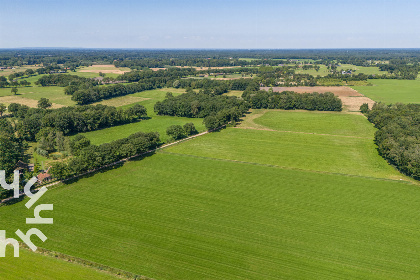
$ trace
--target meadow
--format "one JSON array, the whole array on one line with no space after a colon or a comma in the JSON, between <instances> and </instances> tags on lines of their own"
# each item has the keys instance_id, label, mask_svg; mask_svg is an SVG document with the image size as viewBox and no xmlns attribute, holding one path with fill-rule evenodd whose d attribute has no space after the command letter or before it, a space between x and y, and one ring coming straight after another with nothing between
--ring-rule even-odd
<instances>
[{"instance_id":1,"label":"meadow","mask_svg":"<svg viewBox=\"0 0 420 280\"><path fill-rule=\"evenodd\" d=\"M404 103L420 103L420 79L414 80L377 79L376 79L368 81L374 85L372 86L353 86L352 88L358 91L368 97L378 102L383 102L387 104L395 103L399 102Z\"/></svg>"},{"instance_id":2,"label":"meadow","mask_svg":"<svg viewBox=\"0 0 420 280\"><path fill-rule=\"evenodd\" d=\"M183 125L190 122L194 123L196 129L200 132L204 131L205 127L203 123L203 119L193 118L187 118L167 116L158 116L154 111L154 104L158 101L162 101L165 97L167 92L171 92L175 96L184 93L185 89L166 88L162 89L151 90L137 93L100 102L109 105L117 106L118 99L122 99L119 105L128 99L133 101L133 103L121 106L121 108L127 108L135 104L143 105L147 110L148 115L148 119L139 122L112 127L100 130L83 133L80 133L91 140L91 143L97 145L109 142L126 137L139 131L147 132L151 131L155 131L159 132L161 140L165 142L169 140L166 134L166 129L171 125ZM142 101L137 101L139 99Z\"/></svg>"},{"instance_id":3,"label":"meadow","mask_svg":"<svg viewBox=\"0 0 420 280\"><path fill-rule=\"evenodd\" d=\"M45 194L38 203L54 203L54 211L42 215L54 218L54 225L38 226L49 238L42 246L49 249L158 279L411 279L418 277L420 257L417 248L420 237L418 202L420 191L418 186L396 181L335 175L209 158L201 158L188 155L160 152L140 161L132 161L119 168L78 180L74 183L57 187ZM0 221L8 221L1 226L10 232L18 228L25 230L24 220L10 217L26 217L32 214L20 203L0 208Z\"/></svg>"},{"instance_id":4,"label":"meadow","mask_svg":"<svg viewBox=\"0 0 420 280\"><path fill-rule=\"evenodd\" d=\"M48 280L52 279L57 280L80 279L102 280L121 279L121 278L77 264L54 258L50 256L34 253L25 249L20 249L20 254L19 258L14 258L13 255L12 247L9 246L6 252L6 258L2 258L0 261L0 279L15 280L19 280L23 279L28 280Z\"/></svg>"},{"instance_id":5,"label":"meadow","mask_svg":"<svg viewBox=\"0 0 420 280\"><path fill-rule=\"evenodd\" d=\"M66 106L70 106L75 105L75 102L71 100L71 96L64 94L64 88L60 87L53 86L47 87L35 86L30 87L24 87L18 88L18 93L12 96L10 88L0 88L0 103L4 103L7 105L11 103L18 103L32 107L37 107L37 103L39 99L43 98L48 98L53 105L53 108L56 108Z\"/></svg>"},{"instance_id":6,"label":"meadow","mask_svg":"<svg viewBox=\"0 0 420 280\"><path fill-rule=\"evenodd\" d=\"M302 132L306 133L325 134L363 137L372 139L376 130L372 124L366 120L364 116L360 114L348 114L340 112L330 112L308 111L298 110L294 111L276 110L253 110L253 113L260 116L252 120L253 122L264 127L275 130L282 131ZM248 121L244 125L250 125Z\"/></svg>"},{"instance_id":7,"label":"meadow","mask_svg":"<svg viewBox=\"0 0 420 280\"><path fill-rule=\"evenodd\" d=\"M358 66L350 64L340 64L342 65L336 68L341 71L344 70L354 70L354 72L352 73L357 74L362 73L368 75L379 75L388 74L388 72L386 71L380 71L379 67L374 66L370 67Z\"/></svg>"},{"instance_id":8,"label":"meadow","mask_svg":"<svg viewBox=\"0 0 420 280\"><path fill-rule=\"evenodd\" d=\"M250 129L229 128L221 132L203 136L198 139L165 150L169 152L187 154L200 157L217 158L228 160L271 165L288 168L321 172L373 177L398 179L403 177L400 173L387 164L378 154L372 139L314 134L282 132Z\"/></svg>"}]
</instances>

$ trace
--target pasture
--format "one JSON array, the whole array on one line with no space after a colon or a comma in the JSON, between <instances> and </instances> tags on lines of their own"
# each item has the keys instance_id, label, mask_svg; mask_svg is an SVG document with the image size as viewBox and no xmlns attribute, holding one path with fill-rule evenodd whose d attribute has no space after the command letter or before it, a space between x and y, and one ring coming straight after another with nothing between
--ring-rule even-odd
<instances>
[{"instance_id":1,"label":"pasture","mask_svg":"<svg viewBox=\"0 0 420 280\"><path fill-rule=\"evenodd\" d=\"M193 118L187 118L168 116L158 116L154 111L154 104L158 101L162 101L165 97L167 92L171 92L175 96L184 93L186 89L165 88L161 89L158 89L140 92L125 96L99 102L103 104L115 106L120 106L125 109L135 104L143 105L147 110L149 119L134 123L128 124L107 128L100 130L83 133L81 134L90 139L92 143L97 145L109 142L126 137L139 131L145 132L154 131L159 132L162 141L166 142L168 138L166 134L166 129L171 125L183 125L190 122L194 123L197 130L201 132L205 130L203 119Z\"/></svg>"},{"instance_id":2,"label":"pasture","mask_svg":"<svg viewBox=\"0 0 420 280\"><path fill-rule=\"evenodd\" d=\"M160 139L164 142L169 140L166 134L166 130L169 126L174 125L179 125L183 126L184 124L192 122L196 128L199 132L203 132L205 128L203 124L203 119L197 119L199 118L192 119L179 117L165 116L152 116L150 119L144 120L134 123L126 124L89 132L79 134L83 135L90 139L92 144L98 145L116 140L127 137L130 135L140 131L145 132L158 132L160 135Z\"/></svg>"},{"instance_id":3,"label":"pasture","mask_svg":"<svg viewBox=\"0 0 420 280\"><path fill-rule=\"evenodd\" d=\"M278 110L255 110L259 117L253 119L253 122L269 129L280 131L286 131L307 133L336 135L362 137L372 139L376 130L370 122L362 115L348 114L337 112L328 112L310 111L298 110L294 111ZM247 121L245 125L250 124Z\"/></svg>"},{"instance_id":4,"label":"pasture","mask_svg":"<svg viewBox=\"0 0 420 280\"><path fill-rule=\"evenodd\" d=\"M40 203L54 203L54 211L42 215L54 218L54 225L38 226L49 238L42 246L52 250L159 279L411 279L416 278L419 272L420 257L416 248L420 238L418 199L420 190L417 186L396 181L316 173L220 159L221 152L207 157L195 157L185 153L175 154L160 152L140 161L132 161L118 168L54 188L41 198ZM1 226L9 231L19 228L27 230L23 220L9 217L26 217L30 214L22 203L0 208L0 221L8 221ZM277 149L284 149L282 143L278 142ZM213 134L220 136L230 130Z\"/></svg>"},{"instance_id":5,"label":"pasture","mask_svg":"<svg viewBox=\"0 0 420 280\"><path fill-rule=\"evenodd\" d=\"M295 169L360 176L383 178L399 179L404 177L379 156L372 139L354 137L317 134L297 133L251 129L229 128L221 132L209 134L192 141L166 149L168 152L188 154L194 156L214 158L252 163L264 164Z\"/></svg>"},{"instance_id":6,"label":"pasture","mask_svg":"<svg viewBox=\"0 0 420 280\"><path fill-rule=\"evenodd\" d=\"M11 92L11 88L0 88L0 101L2 97L15 98L22 98L34 100L36 101L32 107L36 106L38 100L44 97L49 99L52 103L65 106L70 106L75 105L75 102L71 100L71 96L64 94L64 87L50 86L46 87L38 86L34 86L28 87L19 87L18 90L17 95L13 95ZM27 104L23 103L24 101L18 103L24 104L30 106ZM20 101L18 99L14 102Z\"/></svg>"},{"instance_id":7,"label":"pasture","mask_svg":"<svg viewBox=\"0 0 420 280\"><path fill-rule=\"evenodd\" d=\"M420 103L420 79L414 80L377 79L370 80L368 81L374 85L372 86L353 86L352 88L358 91L368 97L378 102L383 102L387 104L395 103L399 102L404 103Z\"/></svg>"},{"instance_id":8,"label":"pasture","mask_svg":"<svg viewBox=\"0 0 420 280\"><path fill-rule=\"evenodd\" d=\"M337 67L337 70L341 71L346 70L353 70L353 74L357 74L362 73L368 75L379 75L388 74L388 72L386 71L380 71L379 67L374 66L370 67L358 66L350 64L341 64L341 66Z\"/></svg>"},{"instance_id":9,"label":"pasture","mask_svg":"<svg viewBox=\"0 0 420 280\"><path fill-rule=\"evenodd\" d=\"M8 246L6 253L6 258L2 258L0 261L0 279L15 280L48 280L52 279L57 280L80 279L102 280L121 279L121 278L74 263L69 262L38 253L34 253L26 249L20 249L20 258L14 258L13 255L12 247Z\"/></svg>"}]
</instances>

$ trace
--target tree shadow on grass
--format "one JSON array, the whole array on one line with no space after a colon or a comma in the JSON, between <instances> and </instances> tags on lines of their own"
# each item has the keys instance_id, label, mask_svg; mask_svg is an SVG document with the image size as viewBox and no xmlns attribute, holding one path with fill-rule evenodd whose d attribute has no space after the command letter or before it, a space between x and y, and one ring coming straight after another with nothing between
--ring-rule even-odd
<instances>
[{"instance_id":1,"label":"tree shadow on grass","mask_svg":"<svg viewBox=\"0 0 420 280\"><path fill-rule=\"evenodd\" d=\"M134 158L127 160L129 161L120 162L116 164L102 168L93 172L88 173L83 175L79 177L69 179L63 182L63 184L68 185L72 184L79 181L80 179L89 178L95 176L95 175L103 173L123 167L126 162L138 161L151 156L156 153L154 151L149 153Z\"/></svg>"},{"instance_id":2,"label":"tree shadow on grass","mask_svg":"<svg viewBox=\"0 0 420 280\"><path fill-rule=\"evenodd\" d=\"M21 196L18 198L14 198L0 204L0 207L4 206L8 206L13 205L20 202L24 200L25 196Z\"/></svg>"}]
</instances>

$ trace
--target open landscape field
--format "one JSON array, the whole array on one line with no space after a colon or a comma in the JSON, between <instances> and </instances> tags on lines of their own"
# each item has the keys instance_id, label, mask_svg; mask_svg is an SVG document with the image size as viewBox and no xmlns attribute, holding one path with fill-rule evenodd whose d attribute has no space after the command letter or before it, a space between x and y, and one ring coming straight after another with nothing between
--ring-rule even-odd
<instances>
[{"instance_id":1,"label":"open landscape field","mask_svg":"<svg viewBox=\"0 0 420 280\"><path fill-rule=\"evenodd\" d=\"M0 122L0 169L12 173L17 167L26 180L34 175L50 189L36 204L54 204L53 211L42 211L42 218L54 218L54 224L26 224L26 218L34 216L34 209L25 208L28 197L13 199L12 192L0 188L0 230L7 231L7 237L16 238L16 230L40 229L48 238L44 243L35 236L31 239L41 250L33 253L22 246L20 259L12 258L12 248L8 245L6 258L0 258L0 279L10 280L27 279L154 279L158 280L237 279L288 279L292 280L381 279L418 280L420 273L419 175L420 167L418 148L419 131L417 106L398 105L390 109L383 106L360 112L361 104L408 102L419 103L420 80L408 80L417 76L420 52L411 49L379 50L374 49L270 50L99 49L75 50L66 48L54 50L0 50L0 65L43 64L45 73L76 69L66 74L89 78L118 76L132 69L153 69L141 75L135 73L116 86L105 85L79 78L53 74L43 78L40 84L65 86L79 104L116 106L117 110L104 107L81 107L64 94L64 87L34 85L42 75L28 73L20 78L0 79L0 104L21 103L36 108L41 97L49 99L54 108L73 106L63 110L20 110L16 114L0 109L7 114ZM389 62L390 80L368 80L354 75L355 81L348 81L348 75L320 78L330 73L326 65L365 74L383 74L378 67L361 67L346 63L366 65L375 59ZM302 97L299 105L283 97L258 92L271 89L260 85L288 85L320 84L325 86L272 87L275 92L294 91L293 98ZM195 133L192 127L173 127L169 137L166 132L171 125L181 126L192 122L200 134L185 138ZM175 71L156 71L172 67L189 68L188 64L206 74L198 75L189 69L170 69ZM300 95L309 92L331 92L342 101L323 95ZM317 61L321 70L302 70L302 66ZM240 63L245 73L232 68L232 73L218 75ZM252 109L252 108L305 108L309 110ZM160 142L155 134L143 135L136 132L159 132ZM305 79L295 73L311 74L316 77ZM112 145L95 146L114 141ZM258 57L258 66L251 57ZM11 92L16 85L17 95Z\"/></svg>"},{"instance_id":2,"label":"open landscape field","mask_svg":"<svg viewBox=\"0 0 420 280\"><path fill-rule=\"evenodd\" d=\"M219 133L213 133L174 147L168 148L168 152L188 154L193 156L214 158L253 163L258 163L294 169L372 177L398 179L405 178L378 155L372 139L363 130L359 130L360 134L349 135L331 135L327 133L332 130L328 129L324 130L318 125L317 133L305 131L305 127L301 131L285 132L288 128L278 130L272 129L253 129L229 128ZM343 118L342 123L351 122ZM370 126L369 122L365 124L366 126Z\"/></svg>"},{"instance_id":3,"label":"open landscape field","mask_svg":"<svg viewBox=\"0 0 420 280\"><path fill-rule=\"evenodd\" d=\"M122 125L85 133L81 133L91 140L92 143L96 145L109 142L126 137L139 131L147 132L152 131L158 131L161 137L161 140L165 141L169 140L165 130L172 125L183 125L192 122L200 133L205 130L203 119L193 118L187 118L167 116L158 116L154 111L154 105L157 101L161 101L164 99L167 92L171 92L175 96L185 92L185 89L165 88L162 89L159 89L140 92L126 96L107 100L100 102L102 104L115 106L124 108L128 108L134 104L142 104L147 110L149 119L134 123Z\"/></svg>"},{"instance_id":4,"label":"open landscape field","mask_svg":"<svg viewBox=\"0 0 420 280\"><path fill-rule=\"evenodd\" d=\"M348 153L338 150L334 157L345 159L328 163L328 148L314 144L327 140L315 134L301 140L312 149L321 151L301 157L299 150L302 146L294 144L294 149L276 136L279 132L232 128L183 143L139 161L132 161L121 167L67 184L56 187L41 199L41 203L54 203L54 213L45 213L45 217L55 217L55 226L39 226L49 238L43 247L158 279L335 279L339 278L358 279L414 279L418 274L419 256L416 247L420 239L420 227L416 222L420 217L417 207L418 186L403 182L383 179L392 173L382 159L369 160L364 166L342 171L344 175L332 174L334 164L341 164L346 160L355 165L366 159L357 157L358 148ZM24 217L28 215L22 202L0 209L0 220L12 215ZM287 155L295 160L287 162L278 157L275 162L272 157L267 160L268 153L280 154L284 150L291 150ZM300 158L313 163L312 167L300 166L307 170L296 170L293 162ZM7 230L27 227L15 219L6 224ZM346 144L348 137L331 137L329 144L336 142L336 146ZM363 177L345 176L369 167ZM318 166L328 172L313 172ZM202 152L207 147L212 147L210 151ZM235 156L247 149L247 153Z\"/></svg>"},{"instance_id":5,"label":"open landscape field","mask_svg":"<svg viewBox=\"0 0 420 280\"><path fill-rule=\"evenodd\" d=\"M13 103L9 100L15 100L12 102L15 102L27 105L31 107L36 107L38 100L42 98L47 98L54 104L58 104L54 107L65 106L70 106L75 105L75 102L71 100L71 95L64 95L64 88L55 86L44 87L40 86L34 86L30 87L24 87L18 88L18 91L17 95L13 95L10 88L0 88L0 103ZM27 103L30 101L25 101L25 99L29 99L34 101L31 103Z\"/></svg>"},{"instance_id":6,"label":"open landscape field","mask_svg":"<svg viewBox=\"0 0 420 280\"><path fill-rule=\"evenodd\" d=\"M336 68L340 71L347 70L353 70L354 74L357 74L362 73L368 75L379 75L388 74L388 72L384 71L380 71L379 67L375 67L375 66L370 67L358 66L350 64L342 64Z\"/></svg>"},{"instance_id":7,"label":"open landscape field","mask_svg":"<svg viewBox=\"0 0 420 280\"><path fill-rule=\"evenodd\" d=\"M374 86L353 86L352 88L358 91L368 97L378 102L383 102L389 104L398 102L405 103L420 103L420 80L402 80L388 79L384 80L380 79L368 80Z\"/></svg>"},{"instance_id":8,"label":"open landscape field","mask_svg":"<svg viewBox=\"0 0 420 280\"><path fill-rule=\"evenodd\" d=\"M130 69L125 67L121 68L118 68L111 64L107 65L94 65L87 67L83 67L76 72L78 72L84 73L82 72L93 73L97 73L101 72L107 74L109 73L114 74L123 74L132 70Z\"/></svg>"}]
</instances>

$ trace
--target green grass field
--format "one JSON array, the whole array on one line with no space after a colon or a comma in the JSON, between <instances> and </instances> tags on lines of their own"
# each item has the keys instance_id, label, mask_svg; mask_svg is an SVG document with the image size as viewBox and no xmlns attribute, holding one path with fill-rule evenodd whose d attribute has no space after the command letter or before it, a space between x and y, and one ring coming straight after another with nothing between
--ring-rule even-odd
<instances>
[{"instance_id":1,"label":"green grass field","mask_svg":"<svg viewBox=\"0 0 420 280\"><path fill-rule=\"evenodd\" d=\"M193 119L177 117L163 116L155 116L150 119L134 123L112 127L100 130L93 131L80 134L85 136L90 139L92 144L98 145L116 140L127 137L130 135L140 131L145 132L155 131L159 132L161 140L165 142L168 140L168 136L166 134L166 129L171 125L180 125L182 126L187 123L192 122L195 126L198 131L201 132L205 130L205 126L203 124L203 119Z\"/></svg>"},{"instance_id":2,"label":"green grass field","mask_svg":"<svg viewBox=\"0 0 420 280\"><path fill-rule=\"evenodd\" d=\"M372 177L389 178L403 178L403 176L386 163L377 153L373 140L369 139L313 134L295 133L247 129L229 128L221 132L203 136L193 141L167 149L167 151L175 153L183 153L201 157L206 157L265 164L297 169Z\"/></svg>"},{"instance_id":3,"label":"green grass field","mask_svg":"<svg viewBox=\"0 0 420 280\"><path fill-rule=\"evenodd\" d=\"M357 66L349 64L342 64L341 66L336 69L340 70L340 71L349 69L356 70L354 73L355 74L363 73L369 75L373 74L380 75L387 74L387 72L381 71L380 71L378 67L369 67ZM308 74L313 76L317 76L318 75L322 77L327 75L331 73L329 69L324 65L319 65L320 67L319 72L314 69L305 70L301 69L296 70L296 73L301 74Z\"/></svg>"},{"instance_id":4,"label":"green grass field","mask_svg":"<svg viewBox=\"0 0 420 280\"><path fill-rule=\"evenodd\" d=\"M351 87L354 89L365 95L370 98L378 102L383 102L388 104L400 102L403 103L420 103L420 80L400 80L388 79L384 80L380 79L374 79L368 81L374 85L372 86L357 86Z\"/></svg>"},{"instance_id":5,"label":"green grass field","mask_svg":"<svg viewBox=\"0 0 420 280\"><path fill-rule=\"evenodd\" d=\"M61 104L65 106L70 106L75 105L75 102L71 100L71 96L64 94L64 87L50 86L46 87L38 86L34 86L28 87L18 87L18 95L12 95L10 88L0 88L0 98L4 96L12 96L18 98L25 98L34 100L38 100L42 98L47 98L53 103Z\"/></svg>"},{"instance_id":6,"label":"green grass field","mask_svg":"<svg viewBox=\"0 0 420 280\"><path fill-rule=\"evenodd\" d=\"M46 193L39 203L54 203L54 211L42 215L54 218L54 225L38 226L50 238L42 245L49 249L159 279L414 279L418 276L420 257L417 248L420 237L418 202L420 190L417 186L395 181L324 174L229 161L193 157L185 154L168 154L162 152L142 160L130 162L119 168L83 179L75 183L58 187ZM32 215L21 202L11 206L0 208L0 221L8 221L2 227L9 231L28 228L20 218Z\"/></svg>"},{"instance_id":7,"label":"green grass field","mask_svg":"<svg viewBox=\"0 0 420 280\"><path fill-rule=\"evenodd\" d=\"M158 101L162 101L165 97L167 92L171 92L175 96L184 93L185 89L166 88L162 89L159 89L141 92L121 97L125 99L129 98L133 98L133 103L121 106L121 108L127 108L135 104L140 104L146 107L149 119L138 122L104 129L85 133L81 133L91 140L92 144L97 144L97 145L126 137L139 131L147 132L151 131L155 131L159 132L162 141L167 141L166 129L171 125L183 125L190 122L194 123L197 130L201 132L205 130L205 127L203 123L203 119L193 118L188 118L165 116L158 116L154 111L154 104ZM135 101L135 98L145 99L142 101ZM117 98L108 100L109 101L118 100ZM119 106L116 103L112 106Z\"/></svg>"},{"instance_id":8,"label":"green grass field","mask_svg":"<svg viewBox=\"0 0 420 280\"><path fill-rule=\"evenodd\" d=\"M296 72L298 74L307 74L311 75L315 77L319 75L320 76L322 77L327 75L331 73L329 69L324 65L319 65L320 67L319 71L317 71L314 69L302 70L304 69L297 69Z\"/></svg>"},{"instance_id":9,"label":"green grass field","mask_svg":"<svg viewBox=\"0 0 420 280\"><path fill-rule=\"evenodd\" d=\"M350 136L365 137L372 139L375 131L375 129L372 124L368 122L364 116L360 115L337 112L297 111L269 110L261 110L257 113L263 115L253 120L256 124L261 125L270 129L281 131L289 131L310 133L325 134Z\"/></svg>"},{"instance_id":10,"label":"green grass field","mask_svg":"<svg viewBox=\"0 0 420 280\"><path fill-rule=\"evenodd\" d=\"M62 280L83 279L102 280L121 279L120 277L114 276L80 265L37 253L33 253L28 250L20 249L20 254L19 258L14 258L12 247L8 246L6 258L0 259L0 279L15 280L53 280Z\"/></svg>"},{"instance_id":11,"label":"green grass field","mask_svg":"<svg viewBox=\"0 0 420 280\"><path fill-rule=\"evenodd\" d=\"M42 197L38 203L54 203L54 212L44 211L42 217L54 217L54 224L37 226L50 238L45 242L33 241L40 247L157 279L416 279L420 272L418 245L420 241L419 204L420 190L417 185L404 181L405 177L392 168L378 155L372 140L373 128L362 116L354 114L255 110L243 123L249 129L229 128L178 144L142 159L130 161L119 167L82 178L74 182L55 186ZM0 208L0 228L13 232L18 228L25 232L32 225L25 225L25 218L33 215L33 210L26 210L25 201ZM163 98L166 89L135 94L148 96L149 100Z\"/></svg>"},{"instance_id":12,"label":"green grass field","mask_svg":"<svg viewBox=\"0 0 420 280\"><path fill-rule=\"evenodd\" d=\"M355 70L354 73L355 74L364 73L362 74L371 75L379 75L388 74L388 72L386 71L380 71L379 67L373 66L373 67L355 66L357 65L347 64L342 64L342 65L337 68L337 69L341 71L344 70L349 70L347 69Z\"/></svg>"}]
</instances>

